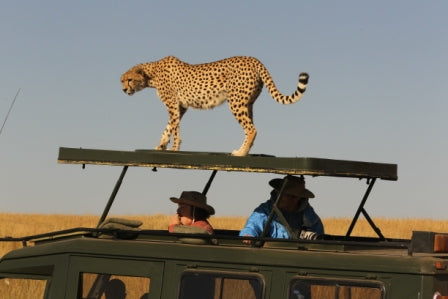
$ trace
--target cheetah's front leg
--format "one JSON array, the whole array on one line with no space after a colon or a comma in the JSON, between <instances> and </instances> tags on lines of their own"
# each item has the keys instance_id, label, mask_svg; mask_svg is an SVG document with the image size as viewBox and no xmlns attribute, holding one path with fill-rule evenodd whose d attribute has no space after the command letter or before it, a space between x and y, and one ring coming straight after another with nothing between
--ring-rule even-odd
<instances>
[{"instance_id":1,"label":"cheetah's front leg","mask_svg":"<svg viewBox=\"0 0 448 299\"><path fill-rule=\"evenodd\" d=\"M170 121L169 121L163 133L162 134L159 144L155 149L156 150L164 150L166 149L169 142L170 142L171 128Z\"/></svg>"},{"instance_id":2,"label":"cheetah's front leg","mask_svg":"<svg viewBox=\"0 0 448 299\"><path fill-rule=\"evenodd\" d=\"M177 104L177 108L171 116L170 114L171 128L171 133L173 137L173 143L172 150L177 151L180 149L181 140L180 137L180 122L187 109Z\"/></svg>"},{"instance_id":3,"label":"cheetah's front leg","mask_svg":"<svg viewBox=\"0 0 448 299\"><path fill-rule=\"evenodd\" d=\"M171 105L167 105L169 116L169 121L163 133L162 134L161 139L159 144L156 148L156 150L163 150L167 149L167 146L170 141L171 136L173 136L173 145L171 150L178 151L180 147L181 142L180 135L180 131L179 127L181 118L185 113L187 109L182 107L178 105L173 104Z\"/></svg>"}]
</instances>

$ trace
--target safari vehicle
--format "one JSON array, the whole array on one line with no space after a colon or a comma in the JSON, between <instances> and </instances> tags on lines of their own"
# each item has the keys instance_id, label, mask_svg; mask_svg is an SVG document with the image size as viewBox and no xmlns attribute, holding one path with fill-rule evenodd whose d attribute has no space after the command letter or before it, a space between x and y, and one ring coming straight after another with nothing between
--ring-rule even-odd
<instances>
[{"instance_id":1,"label":"safari vehicle","mask_svg":"<svg viewBox=\"0 0 448 299\"><path fill-rule=\"evenodd\" d=\"M264 298L347 298L448 298L448 234L431 232L413 232L412 239L391 239L384 236L366 211L364 206L376 180L397 180L397 165L391 164L295 157L287 158L259 155L236 157L220 153L155 151L148 150L122 151L91 149L60 148L58 162L63 163L109 165L121 166L123 169L96 228L76 228L33 236L2 238L3 242L20 241L24 247L7 253L0 261L0 297L5 298L50 298L54 299L131 298L227 298L259 299ZM191 169L211 171L210 178L203 190L205 194L218 171L285 174L316 177L331 176L367 180L367 187L346 234L341 236L325 235L313 240L303 240L293 236L289 239L251 238L251 245L246 245L235 230L216 230L214 235L191 232L169 233L163 230L145 230L136 228L134 223L107 217L128 167L141 166L156 168ZM352 231L362 213L378 236L372 237L351 236ZM119 225L106 226L108 221Z\"/></svg>"}]
</instances>

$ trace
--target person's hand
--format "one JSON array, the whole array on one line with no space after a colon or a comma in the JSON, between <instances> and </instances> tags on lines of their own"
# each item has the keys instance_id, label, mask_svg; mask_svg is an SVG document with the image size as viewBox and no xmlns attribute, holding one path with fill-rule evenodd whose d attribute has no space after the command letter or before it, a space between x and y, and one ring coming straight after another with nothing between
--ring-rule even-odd
<instances>
[{"instance_id":1,"label":"person's hand","mask_svg":"<svg viewBox=\"0 0 448 299\"><path fill-rule=\"evenodd\" d=\"M243 243L246 244L250 245L251 244L251 240L248 240L247 239L243 240ZM253 236L249 234L245 234L244 237L253 237Z\"/></svg>"},{"instance_id":2,"label":"person's hand","mask_svg":"<svg viewBox=\"0 0 448 299\"><path fill-rule=\"evenodd\" d=\"M180 218L179 214L176 214L170 219L169 224L170 225L177 225L181 224Z\"/></svg>"}]
</instances>

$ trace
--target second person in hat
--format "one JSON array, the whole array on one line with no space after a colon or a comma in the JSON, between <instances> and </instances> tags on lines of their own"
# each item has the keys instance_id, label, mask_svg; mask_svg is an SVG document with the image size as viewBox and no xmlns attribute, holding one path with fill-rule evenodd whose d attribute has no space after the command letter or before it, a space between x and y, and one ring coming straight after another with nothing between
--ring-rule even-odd
<instances>
[{"instance_id":1,"label":"second person in hat","mask_svg":"<svg viewBox=\"0 0 448 299\"><path fill-rule=\"evenodd\" d=\"M181 225L190 226L194 226L202 228L210 234L214 233L213 229L207 219L216 212L213 207L207 204L206 196L199 192L195 191L184 191L179 198L173 197L169 199L178 205L177 213L170 219L168 231L170 232L174 232L175 227Z\"/></svg>"},{"instance_id":2,"label":"second person in hat","mask_svg":"<svg viewBox=\"0 0 448 299\"><path fill-rule=\"evenodd\" d=\"M324 234L324 228L320 218L315 212L309 203L309 198L314 198L314 194L305 187L305 182L303 177L297 177L288 175L282 179L274 179L269 181L269 185L274 188L271 192L271 198L256 208L248 219L245 226L240 232L239 236L244 236L257 237L261 236L265 225L272 210L276 199L285 179L287 179L282 196L278 202L277 206L288 223L293 232L294 236L290 236L289 232L279 220L278 216L274 214L274 217L267 232L266 237L277 238L306 238L315 232L315 236ZM244 243L250 243L248 240Z\"/></svg>"}]
</instances>

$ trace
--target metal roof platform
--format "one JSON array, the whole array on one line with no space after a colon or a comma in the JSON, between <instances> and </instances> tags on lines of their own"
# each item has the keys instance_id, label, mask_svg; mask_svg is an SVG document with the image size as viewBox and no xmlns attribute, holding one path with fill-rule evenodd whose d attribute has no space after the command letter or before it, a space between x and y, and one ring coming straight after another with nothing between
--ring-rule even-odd
<instances>
[{"instance_id":1,"label":"metal roof platform","mask_svg":"<svg viewBox=\"0 0 448 299\"><path fill-rule=\"evenodd\" d=\"M133 166L162 168L195 169L226 171L257 172L297 175L328 176L362 178L377 178L385 180L397 180L397 165L393 164L353 161L303 157L278 157L267 155L249 155L242 157L232 156L228 153L208 152L170 151L144 150L125 151L96 149L73 148L59 147L58 163L107 165L116 166Z\"/></svg>"}]
</instances>

